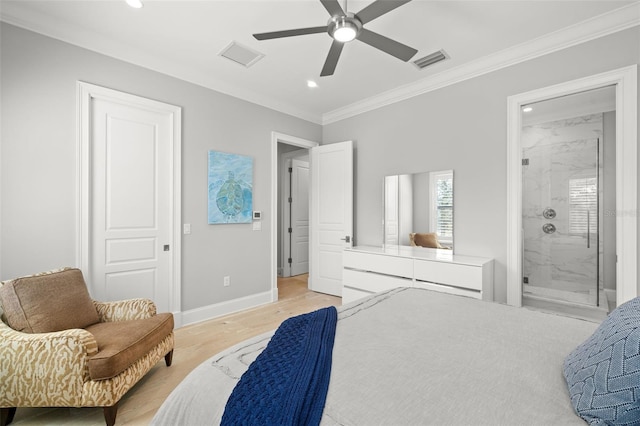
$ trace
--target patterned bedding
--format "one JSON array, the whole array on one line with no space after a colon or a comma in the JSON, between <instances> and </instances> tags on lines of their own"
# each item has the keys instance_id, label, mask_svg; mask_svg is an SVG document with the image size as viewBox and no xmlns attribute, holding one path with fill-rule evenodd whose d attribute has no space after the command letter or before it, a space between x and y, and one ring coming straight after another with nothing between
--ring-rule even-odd
<instances>
[{"instance_id":1,"label":"patterned bedding","mask_svg":"<svg viewBox=\"0 0 640 426\"><path fill-rule=\"evenodd\" d=\"M401 288L378 294L339 308L330 381L321 424L328 425L472 425L522 424L585 425L583 421L574 413L562 372L564 358L595 331L597 324L585 321L415 288ZM245 341L211 358L192 371L165 401L152 421L152 425L192 425L219 424L228 398L240 377L269 342L272 332Z\"/></svg>"}]
</instances>

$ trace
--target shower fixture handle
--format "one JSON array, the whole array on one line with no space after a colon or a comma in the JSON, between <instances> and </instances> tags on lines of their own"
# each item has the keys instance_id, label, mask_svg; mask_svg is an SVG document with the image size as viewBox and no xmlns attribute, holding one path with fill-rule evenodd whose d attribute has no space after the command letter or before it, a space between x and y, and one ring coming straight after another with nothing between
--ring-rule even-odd
<instances>
[{"instance_id":1,"label":"shower fixture handle","mask_svg":"<svg viewBox=\"0 0 640 426\"><path fill-rule=\"evenodd\" d=\"M551 234L555 232L556 230L556 226L550 223L547 223L542 226L542 228L543 232L547 234Z\"/></svg>"},{"instance_id":2,"label":"shower fixture handle","mask_svg":"<svg viewBox=\"0 0 640 426\"><path fill-rule=\"evenodd\" d=\"M543 217L547 219L552 219L556 217L556 212L554 209L550 208L546 208L543 212Z\"/></svg>"}]
</instances>

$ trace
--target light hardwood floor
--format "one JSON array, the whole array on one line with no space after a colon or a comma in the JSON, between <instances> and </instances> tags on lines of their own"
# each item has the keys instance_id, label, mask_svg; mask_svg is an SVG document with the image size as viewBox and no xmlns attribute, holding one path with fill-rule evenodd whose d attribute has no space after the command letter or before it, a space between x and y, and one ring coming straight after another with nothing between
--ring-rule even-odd
<instances>
[{"instance_id":1,"label":"light hardwood floor","mask_svg":"<svg viewBox=\"0 0 640 426\"><path fill-rule=\"evenodd\" d=\"M191 371L198 365L219 352L246 339L276 328L281 322L290 317L328 306L340 306L341 298L314 292L307 290L307 275L278 280L279 301L249 310L181 328L175 331L175 348L172 366L167 368L162 360L120 400L118 411L116 425L147 425L168 395L182 380ZM103 410L98 408L18 408L12 425L104 425Z\"/></svg>"}]
</instances>

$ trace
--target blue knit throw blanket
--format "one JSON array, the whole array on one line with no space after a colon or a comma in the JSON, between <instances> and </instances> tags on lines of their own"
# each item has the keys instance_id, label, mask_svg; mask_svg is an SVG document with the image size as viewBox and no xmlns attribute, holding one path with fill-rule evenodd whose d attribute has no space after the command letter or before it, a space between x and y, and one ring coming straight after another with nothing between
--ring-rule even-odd
<instances>
[{"instance_id":1,"label":"blue knit throw blanket","mask_svg":"<svg viewBox=\"0 0 640 426\"><path fill-rule=\"evenodd\" d=\"M228 425L319 425L324 407L329 382L337 317L337 311L333 306L288 319L281 324L264 350L249 367L239 380L227 402L221 424Z\"/></svg>"}]
</instances>

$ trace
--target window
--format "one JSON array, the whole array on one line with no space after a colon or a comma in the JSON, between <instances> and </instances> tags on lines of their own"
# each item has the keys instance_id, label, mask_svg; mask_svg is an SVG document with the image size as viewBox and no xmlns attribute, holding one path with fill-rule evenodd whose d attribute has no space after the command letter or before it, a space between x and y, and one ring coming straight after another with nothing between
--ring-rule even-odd
<instances>
[{"instance_id":1,"label":"window","mask_svg":"<svg viewBox=\"0 0 640 426\"><path fill-rule=\"evenodd\" d=\"M586 236L587 233L595 233L597 230L597 222L598 218L597 211L597 201L598 193L597 178L593 177L589 178L569 179L569 235L577 235Z\"/></svg>"},{"instance_id":2,"label":"window","mask_svg":"<svg viewBox=\"0 0 640 426\"><path fill-rule=\"evenodd\" d=\"M431 210L430 214L431 220L431 229L435 231L440 242L453 243L453 171L447 171L445 172L435 172L431 173L430 183L431 197Z\"/></svg>"}]
</instances>

